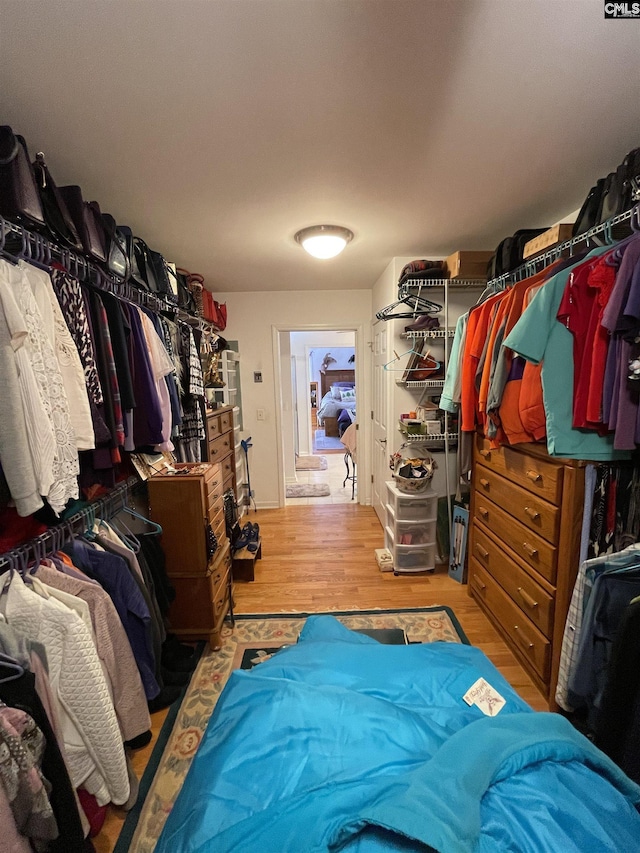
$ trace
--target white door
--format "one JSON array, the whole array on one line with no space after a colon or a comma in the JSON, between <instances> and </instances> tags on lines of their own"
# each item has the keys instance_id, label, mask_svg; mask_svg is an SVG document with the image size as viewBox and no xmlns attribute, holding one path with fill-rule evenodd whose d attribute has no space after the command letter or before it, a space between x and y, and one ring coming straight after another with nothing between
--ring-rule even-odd
<instances>
[{"instance_id":1,"label":"white door","mask_svg":"<svg viewBox=\"0 0 640 853\"><path fill-rule=\"evenodd\" d=\"M387 425L388 383L389 375L384 369L384 365L389 361L388 354L388 331L387 322L379 321L372 326L373 386L373 400L372 413L373 435L373 463L372 502L377 515L383 527L385 523L386 489L385 482L390 479L387 446Z\"/></svg>"}]
</instances>

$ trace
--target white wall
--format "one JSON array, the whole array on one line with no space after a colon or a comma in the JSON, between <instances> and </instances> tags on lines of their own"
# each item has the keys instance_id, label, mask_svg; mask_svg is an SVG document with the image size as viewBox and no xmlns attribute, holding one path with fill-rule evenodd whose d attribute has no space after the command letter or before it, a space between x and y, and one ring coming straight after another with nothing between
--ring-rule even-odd
<instances>
[{"instance_id":1,"label":"white wall","mask_svg":"<svg viewBox=\"0 0 640 853\"><path fill-rule=\"evenodd\" d=\"M273 362L273 327L293 329L315 325L329 329L339 326L355 327L362 324L368 329L372 314L370 290L308 292L265 292L216 293L216 300L227 303L228 323L224 336L230 340L237 340L241 358L240 367L241 371L244 437L251 436L253 446L249 453L251 482L258 508L277 507L279 503L278 460L278 447L282 448L282 435L278 435L276 429L276 406L281 406L281 401L276 399L275 380ZM362 390L365 407L369 405L369 363L361 366L364 381ZM262 383L254 383L254 370L262 373ZM257 409L264 409L265 421L257 421Z\"/></svg>"}]
</instances>

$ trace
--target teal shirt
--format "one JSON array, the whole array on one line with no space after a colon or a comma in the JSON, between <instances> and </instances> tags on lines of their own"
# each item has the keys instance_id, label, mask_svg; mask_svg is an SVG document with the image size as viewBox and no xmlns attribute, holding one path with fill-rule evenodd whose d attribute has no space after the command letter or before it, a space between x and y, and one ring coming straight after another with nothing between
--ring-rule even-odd
<instances>
[{"instance_id":1,"label":"teal shirt","mask_svg":"<svg viewBox=\"0 0 640 853\"><path fill-rule=\"evenodd\" d=\"M547 446L550 455L574 459L605 461L629 458L629 453L613 450L614 435L600 436L595 431L573 428L573 398L574 380L573 335L556 317L571 273L570 268L559 272L540 288L506 339L503 344L534 364L542 363L542 381L543 397L546 416ZM592 259L611 250L608 246L595 249L586 257Z\"/></svg>"}]
</instances>

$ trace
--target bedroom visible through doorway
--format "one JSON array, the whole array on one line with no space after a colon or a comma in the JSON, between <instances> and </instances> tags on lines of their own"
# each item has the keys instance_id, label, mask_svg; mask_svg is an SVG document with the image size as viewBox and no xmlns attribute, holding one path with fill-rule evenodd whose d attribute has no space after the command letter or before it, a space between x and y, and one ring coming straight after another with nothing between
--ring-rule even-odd
<instances>
[{"instance_id":1,"label":"bedroom visible through doorway","mask_svg":"<svg viewBox=\"0 0 640 853\"><path fill-rule=\"evenodd\" d=\"M286 505L352 502L353 459L346 454L347 449L341 440L348 428L353 425L350 435L354 435L357 412L356 357L356 330L309 330L280 331L281 357L288 351L290 370L285 369L286 357L281 358L281 372L283 403L283 436L285 499ZM318 469L304 460L311 456L326 458L327 466ZM287 435L286 402L289 394L291 402L291 441ZM354 483L353 500L358 500ZM286 464L292 458L293 465Z\"/></svg>"}]
</instances>

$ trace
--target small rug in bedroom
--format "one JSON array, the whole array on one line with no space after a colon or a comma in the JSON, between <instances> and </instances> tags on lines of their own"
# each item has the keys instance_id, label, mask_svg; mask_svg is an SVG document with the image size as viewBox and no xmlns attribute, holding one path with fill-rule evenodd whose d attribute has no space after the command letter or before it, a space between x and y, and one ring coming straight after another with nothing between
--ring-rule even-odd
<instances>
[{"instance_id":1,"label":"small rug in bedroom","mask_svg":"<svg viewBox=\"0 0 640 853\"><path fill-rule=\"evenodd\" d=\"M193 758L201 741L210 716L230 673L236 668L252 668L275 654L284 646L295 643L308 614L237 615L235 630L227 629L221 650L214 652L206 647L177 712L168 715L141 781L139 801L128 815L113 853L152 853ZM441 641L469 643L452 611L445 606L402 610L336 611L330 612L348 627L354 629L401 628L410 643Z\"/></svg>"},{"instance_id":2,"label":"small rug in bedroom","mask_svg":"<svg viewBox=\"0 0 640 853\"><path fill-rule=\"evenodd\" d=\"M330 487L326 484L291 484L286 486L286 498L317 497L330 496Z\"/></svg>"},{"instance_id":3,"label":"small rug in bedroom","mask_svg":"<svg viewBox=\"0 0 640 853\"><path fill-rule=\"evenodd\" d=\"M327 470L328 466L328 460L323 456L316 456L312 455L310 456L297 456L295 468L299 471L312 470Z\"/></svg>"},{"instance_id":4,"label":"small rug in bedroom","mask_svg":"<svg viewBox=\"0 0 640 853\"><path fill-rule=\"evenodd\" d=\"M314 438L314 450L320 450L325 452L330 451L338 451L345 452L345 446L343 445L338 437L325 436L324 429L316 430Z\"/></svg>"}]
</instances>

